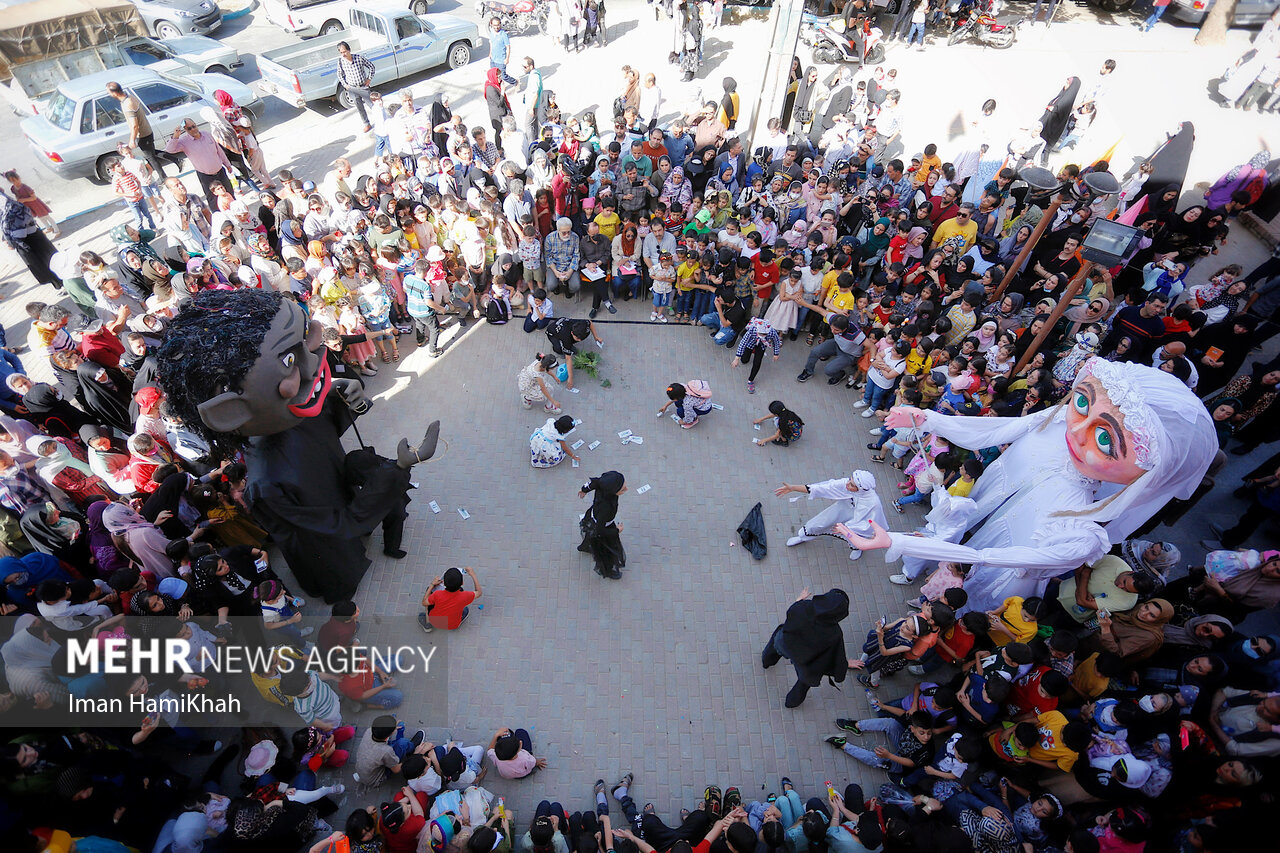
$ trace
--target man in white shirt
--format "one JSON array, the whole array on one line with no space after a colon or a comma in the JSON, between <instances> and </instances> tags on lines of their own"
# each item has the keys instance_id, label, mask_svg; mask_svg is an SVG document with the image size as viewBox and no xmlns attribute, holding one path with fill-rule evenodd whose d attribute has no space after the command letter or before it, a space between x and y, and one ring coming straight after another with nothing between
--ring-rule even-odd
<instances>
[{"instance_id":1,"label":"man in white shirt","mask_svg":"<svg viewBox=\"0 0 1280 853\"><path fill-rule=\"evenodd\" d=\"M1151 365L1158 368L1167 360L1173 360L1179 358L1183 358L1190 368L1190 376L1184 381L1188 388L1194 391L1198 385L1199 377L1194 361L1186 356L1186 344L1180 341L1174 341L1165 344L1157 349L1152 358Z\"/></svg>"},{"instance_id":2,"label":"man in white shirt","mask_svg":"<svg viewBox=\"0 0 1280 853\"><path fill-rule=\"evenodd\" d=\"M113 615L110 607L100 601L91 600L80 604L71 604L72 591L70 585L63 581L43 581L36 590L39 600L37 607L41 617L60 630L70 632L74 632L104 621ZM114 598L116 594L112 593L103 600Z\"/></svg>"},{"instance_id":3,"label":"man in white shirt","mask_svg":"<svg viewBox=\"0 0 1280 853\"><path fill-rule=\"evenodd\" d=\"M345 158L339 158L333 161L333 169L325 177L320 187L320 191L330 205L334 205L334 198L337 192L345 192L349 199L353 195L346 181L352 174L352 168L350 162Z\"/></svg>"}]
</instances>

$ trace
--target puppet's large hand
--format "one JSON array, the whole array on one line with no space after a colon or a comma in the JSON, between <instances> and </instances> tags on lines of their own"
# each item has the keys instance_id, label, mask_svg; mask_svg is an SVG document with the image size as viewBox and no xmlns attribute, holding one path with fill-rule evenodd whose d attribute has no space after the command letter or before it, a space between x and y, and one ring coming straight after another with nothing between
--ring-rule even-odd
<instances>
[{"instance_id":1,"label":"puppet's large hand","mask_svg":"<svg viewBox=\"0 0 1280 853\"><path fill-rule=\"evenodd\" d=\"M408 439L402 437L397 450L397 466L406 471L419 462L425 461L433 455L437 447L440 425L438 420L429 424L422 441L418 447L414 448L409 445Z\"/></svg>"},{"instance_id":2,"label":"puppet's large hand","mask_svg":"<svg viewBox=\"0 0 1280 853\"><path fill-rule=\"evenodd\" d=\"M833 527L833 531L844 538L855 548L862 550L876 550L890 547L892 543L887 530L873 520L868 520L873 532L871 537L866 537L856 533L842 523L837 524Z\"/></svg>"},{"instance_id":3,"label":"puppet's large hand","mask_svg":"<svg viewBox=\"0 0 1280 853\"><path fill-rule=\"evenodd\" d=\"M359 381L354 379L336 378L331 381L332 390L337 392L354 414L361 415L366 414L372 406L372 401L365 395L363 387Z\"/></svg>"}]
</instances>

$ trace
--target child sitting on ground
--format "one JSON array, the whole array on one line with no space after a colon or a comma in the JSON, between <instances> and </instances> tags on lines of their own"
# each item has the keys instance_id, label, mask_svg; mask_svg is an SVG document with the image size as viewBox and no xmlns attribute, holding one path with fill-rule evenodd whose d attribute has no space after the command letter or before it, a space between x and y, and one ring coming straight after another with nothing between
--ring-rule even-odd
<instances>
[{"instance_id":1,"label":"child sitting on ground","mask_svg":"<svg viewBox=\"0 0 1280 853\"><path fill-rule=\"evenodd\" d=\"M701 417L712 411L711 396L711 389L707 381L695 379L684 384L674 383L665 388L668 401L658 411L658 416L665 414L668 408L674 405L680 428L689 429L696 425Z\"/></svg>"},{"instance_id":2,"label":"child sitting on ground","mask_svg":"<svg viewBox=\"0 0 1280 853\"><path fill-rule=\"evenodd\" d=\"M423 596L422 605L426 610L418 615L418 622L425 632L429 633L436 627L451 630L458 629L469 614L469 605L483 594L472 566L461 570L455 567L447 570L443 576L434 579ZM470 577L475 588L474 592L462 591L464 572Z\"/></svg>"},{"instance_id":3,"label":"child sitting on ground","mask_svg":"<svg viewBox=\"0 0 1280 853\"><path fill-rule=\"evenodd\" d=\"M997 646L1003 646L1011 642L1027 643L1037 635L1039 629L1038 618L1043 600L1038 597L1027 597L1013 596L1004 600L1000 607L987 613L991 620L991 635Z\"/></svg>"},{"instance_id":4,"label":"child sitting on ground","mask_svg":"<svg viewBox=\"0 0 1280 853\"><path fill-rule=\"evenodd\" d=\"M279 637L291 641L292 645L301 648L304 644L303 638L311 634L314 629L310 627L302 628L298 626L302 619L301 607L304 601L300 598L292 597L278 580L268 580L260 583L257 588L257 597L259 601L265 630L278 632Z\"/></svg>"},{"instance_id":5,"label":"child sitting on ground","mask_svg":"<svg viewBox=\"0 0 1280 853\"><path fill-rule=\"evenodd\" d=\"M770 444L788 446L801 437L803 430L804 422L792 411L788 409L782 401L775 400L770 403L768 408L769 414L752 422L754 426L773 419L777 430L769 437L753 439L753 443L760 447L764 447Z\"/></svg>"}]
</instances>

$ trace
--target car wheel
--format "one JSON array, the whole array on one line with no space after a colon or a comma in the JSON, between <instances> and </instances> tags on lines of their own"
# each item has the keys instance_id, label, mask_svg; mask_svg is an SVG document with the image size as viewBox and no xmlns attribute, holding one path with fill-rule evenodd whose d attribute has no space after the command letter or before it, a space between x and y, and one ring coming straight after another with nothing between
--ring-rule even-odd
<instances>
[{"instance_id":1,"label":"car wheel","mask_svg":"<svg viewBox=\"0 0 1280 853\"><path fill-rule=\"evenodd\" d=\"M343 25L340 21L331 19L325 22L319 29L319 36L323 37L330 35L343 29Z\"/></svg>"},{"instance_id":2,"label":"car wheel","mask_svg":"<svg viewBox=\"0 0 1280 853\"><path fill-rule=\"evenodd\" d=\"M1127 11L1135 5L1136 0L1097 0L1097 5L1105 11L1113 13L1121 13Z\"/></svg>"},{"instance_id":3,"label":"car wheel","mask_svg":"<svg viewBox=\"0 0 1280 853\"><path fill-rule=\"evenodd\" d=\"M205 73L221 74L226 75L230 75L230 70L224 66L216 64L205 69Z\"/></svg>"},{"instance_id":4,"label":"car wheel","mask_svg":"<svg viewBox=\"0 0 1280 853\"><path fill-rule=\"evenodd\" d=\"M416 15L424 15L428 13L429 9L429 4L428 0L414 0L410 6L411 11Z\"/></svg>"},{"instance_id":5,"label":"car wheel","mask_svg":"<svg viewBox=\"0 0 1280 853\"><path fill-rule=\"evenodd\" d=\"M155 28L155 33L158 38L164 39L177 38L182 37L183 33L176 25L168 21L161 20L156 23Z\"/></svg>"},{"instance_id":6,"label":"car wheel","mask_svg":"<svg viewBox=\"0 0 1280 853\"><path fill-rule=\"evenodd\" d=\"M345 110L351 110L356 108L356 98L344 87L339 89L337 96L337 103Z\"/></svg>"},{"instance_id":7,"label":"car wheel","mask_svg":"<svg viewBox=\"0 0 1280 853\"><path fill-rule=\"evenodd\" d=\"M448 66L452 69L458 69L464 67L469 63L471 56L471 50L469 45L464 42L458 42L450 46L448 53Z\"/></svg>"},{"instance_id":8,"label":"car wheel","mask_svg":"<svg viewBox=\"0 0 1280 853\"><path fill-rule=\"evenodd\" d=\"M99 157L95 165L95 173L99 181L105 184L110 184L112 180L110 170L116 163L121 161L122 157L116 153L108 153Z\"/></svg>"}]
</instances>

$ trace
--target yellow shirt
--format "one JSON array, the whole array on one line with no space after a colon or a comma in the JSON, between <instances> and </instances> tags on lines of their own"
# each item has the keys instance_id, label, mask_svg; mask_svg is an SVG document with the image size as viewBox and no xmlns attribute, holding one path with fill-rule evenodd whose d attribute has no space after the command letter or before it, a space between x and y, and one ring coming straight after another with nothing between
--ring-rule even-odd
<instances>
[{"instance_id":1,"label":"yellow shirt","mask_svg":"<svg viewBox=\"0 0 1280 853\"><path fill-rule=\"evenodd\" d=\"M941 168L942 162L936 154L931 156L925 155L922 160L916 176L919 179L914 182L916 186L920 186L925 183L931 171Z\"/></svg>"},{"instance_id":2,"label":"yellow shirt","mask_svg":"<svg viewBox=\"0 0 1280 853\"><path fill-rule=\"evenodd\" d=\"M957 257L968 251L975 243L978 230L977 223L971 219L964 227L960 226L954 218L943 221L938 227L931 244L934 249L950 238L956 236L961 236L965 238L965 243L956 253Z\"/></svg>"},{"instance_id":3,"label":"yellow shirt","mask_svg":"<svg viewBox=\"0 0 1280 853\"><path fill-rule=\"evenodd\" d=\"M1062 733L1068 721L1062 713L1055 710L1038 715L1037 724L1039 735L1037 742L1028 751L1028 757L1038 760L1054 762L1064 772L1070 773L1079 755L1062 743Z\"/></svg>"},{"instance_id":4,"label":"yellow shirt","mask_svg":"<svg viewBox=\"0 0 1280 853\"><path fill-rule=\"evenodd\" d=\"M824 302L828 295L832 293L836 290L836 282L840 272L832 268L824 274L821 284L822 299Z\"/></svg>"},{"instance_id":5,"label":"yellow shirt","mask_svg":"<svg viewBox=\"0 0 1280 853\"><path fill-rule=\"evenodd\" d=\"M851 311L856 307L857 297L852 289L842 293L838 288L829 295L828 300L831 306L842 311Z\"/></svg>"},{"instance_id":6,"label":"yellow shirt","mask_svg":"<svg viewBox=\"0 0 1280 853\"><path fill-rule=\"evenodd\" d=\"M962 477L951 486L947 490L949 494L955 497L968 497L972 489L976 482L976 479L972 479L967 482Z\"/></svg>"},{"instance_id":7,"label":"yellow shirt","mask_svg":"<svg viewBox=\"0 0 1280 853\"><path fill-rule=\"evenodd\" d=\"M1013 636L1011 642L1028 642L1035 637L1038 631L1038 623L1034 620L1027 621L1023 617L1023 607L1024 599L1018 595L1005 599L1003 606L1003 612L1000 618L1004 628ZM1005 645L1003 644L997 639L997 645Z\"/></svg>"},{"instance_id":8,"label":"yellow shirt","mask_svg":"<svg viewBox=\"0 0 1280 853\"><path fill-rule=\"evenodd\" d=\"M678 265L677 272L677 289L683 292L687 292L691 290L694 283L700 270L700 264L691 264L687 261Z\"/></svg>"},{"instance_id":9,"label":"yellow shirt","mask_svg":"<svg viewBox=\"0 0 1280 853\"><path fill-rule=\"evenodd\" d=\"M615 212L610 215L603 212L595 216L593 221L599 226L600 232L604 236L611 241L617 235L621 220L620 216Z\"/></svg>"}]
</instances>

